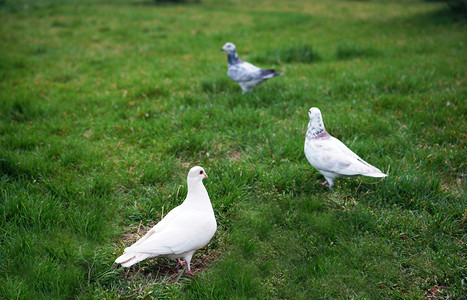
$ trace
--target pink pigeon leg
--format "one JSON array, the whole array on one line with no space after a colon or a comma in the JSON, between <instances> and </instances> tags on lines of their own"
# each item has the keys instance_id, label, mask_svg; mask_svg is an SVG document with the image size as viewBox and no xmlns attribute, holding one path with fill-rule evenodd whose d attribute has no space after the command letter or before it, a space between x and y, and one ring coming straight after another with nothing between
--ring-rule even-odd
<instances>
[{"instance_id":1,"label":"pink pigeon leg","mask_svg":"<svg viewBox=\"0 0 467 300\"><path fill-rule=\"evenodd\" d=\"M193 274L190 269L190 265L185 261L183 261L179 259L176 260L178 260L177 267L180 266L187 266L187 269L185 271L186 274L192 276L194 276L194 272Z\"/></svg>"},{"instance_id":2,"label":"pink pigeon leg","mask_svg":"<svg viewBox=\"0 0 467 300\"><path fill-rule=\"evenodd\" d=\"M185 266L187 264L186 261L183 261L178 258L177 259L177 263L176 268L183 266Z\"/></svg>"},{"instance_id":3,"label":"pink pigeon leg","mask_svg":"<svg viewBox=\"0 0 467 300\"><path fill-rule=\"evenodd\" d=\"M190 276L194 276L194 273L191 272L190 264L185 261L184 260L186 267L187 265L187 269L185 271L186 274Z\"/></svg>"},{"instance_id":4,"label":"pink pigeon leg","mask_svg":"<svg viewBox=\"0 0 467 300\"><path fill-rule=\"evenodd\" d=\"M186 268L185 272L187 275L194 276L194 275L191 271L190 263L191 261L192 256L194 252L194 251L190 253L189 253L184 257L185 261L184 261L185 263L187 268Z\"/></svg>"}]
</instances>

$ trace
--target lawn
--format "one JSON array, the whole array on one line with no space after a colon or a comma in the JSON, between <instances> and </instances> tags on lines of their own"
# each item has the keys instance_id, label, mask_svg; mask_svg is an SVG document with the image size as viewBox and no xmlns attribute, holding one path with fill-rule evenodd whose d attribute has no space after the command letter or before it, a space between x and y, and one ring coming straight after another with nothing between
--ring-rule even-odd
<instances>
[{"instance_id":1,"label":"lawn","mask_svg":"<svg viewBox=\"0 0 467 300\"><path fill-rule=\"evenodd\" d=\"M418 0L370 1L322 0L203 1L173 4L144 0L0 1L0 237L0 299L168 299L465 299L467 292L466 233L467 213L466 186L467 98L467 23L465 15L453 14L443 3ZM123 249L185 199L187 170L194 165L202 165L210 177L204 181L214 208L219 228L210 244L193 255L193 277L177 272L174 261L165 258L146 261L126 270L112 263ZM325 178L309 165L303 152L309 107L320 107L328 133L338 138L369 163L390 175L384 179L360 177L338 179L333 191L320 184ZM240 58L265 68L275 68L285 75L271 79L247 95L227 75L227 58L221 47L227 42L235 42Z\"/></svg>"}]
</instances>

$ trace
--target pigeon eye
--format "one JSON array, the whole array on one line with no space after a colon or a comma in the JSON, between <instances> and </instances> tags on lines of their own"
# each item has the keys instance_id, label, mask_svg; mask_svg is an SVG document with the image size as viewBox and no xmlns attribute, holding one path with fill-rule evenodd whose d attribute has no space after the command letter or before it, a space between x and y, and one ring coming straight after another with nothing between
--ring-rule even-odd
<instances>
[{"instance_id":1,"label":"pigeon eye","mask_svg":"<svg viewBox=\"0 0 467 300\"><path fill-rule=\"evenodd\" d=\"M203 174L203 173L202 169L199 173L199 174Z\"/></svg>"}]
</instances>

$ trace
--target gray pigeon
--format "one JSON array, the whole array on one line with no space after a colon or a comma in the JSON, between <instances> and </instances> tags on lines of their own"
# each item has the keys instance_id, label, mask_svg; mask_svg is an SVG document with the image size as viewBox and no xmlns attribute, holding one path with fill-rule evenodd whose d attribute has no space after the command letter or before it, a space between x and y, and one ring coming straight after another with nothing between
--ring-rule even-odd
<instances>
[{"instance_id":1,"label":"gray pigeon","mask_svg":"<svg viewBox=\"0 0 467 300\"><path fill-rule=\"evenodd\" d=\"M229 77L239 84L243 92L250 92L254 86L255 87L259 85L268 79L277 76L283 75L282 73L278 73L272 69L262 69L251 64L243 61L239 59L237 54L235 44L228 42L223 46L221 50L227 52L228 62L228 71L227 73Z\"/></svg>"},{"instance_id":2,"label":"gray pigeon","mask_svg":"<svg viewBox=\"0 0 467 300\"><path fill-rule=\"evenodd\" d=\"M339 140L331 136L325 129L320 110L313 106L308 113L310 119L307 130L304 148L305 155L311 165L315 168L324 176L326 180L322 185L327 185L332 189L334 185L334 181L336 177L345 177L361 175L373 177L386 177L387 175L383 173L377 168L371 165L366 162L353 152Z\"/></svg>"},{"instance_id":3,"label":"gray pigeon","mask_svg":"<svg viewBox=\"0 0 467 300\"><path fill-rule=\"evenodd\" d=\"M195 251L205 246L211 239L216 231L217 226L215 217L209 196L202 182L203 179L208 177L202 167L197 166L190 169L187 178L188 193L184 202L172 210L144 236L131 246L126 248L121 256L117 258L115 262L120 264L124 267L129 267L139 262L148 258L159 257L169 257L178 261L177 266L182 265L187 265L187 274L192 275L190 265L191 259Z\"/></svg>"}]
</instances>

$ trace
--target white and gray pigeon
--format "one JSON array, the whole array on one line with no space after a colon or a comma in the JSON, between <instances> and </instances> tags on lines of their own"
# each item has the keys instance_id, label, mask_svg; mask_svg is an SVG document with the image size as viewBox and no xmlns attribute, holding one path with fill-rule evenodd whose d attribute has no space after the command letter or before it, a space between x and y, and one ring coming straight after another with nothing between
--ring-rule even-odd
<instances>
[{"instance_id":1,"label":"white and gray pigeon","mask_svg":"<svg viewBox=\"0 0 467 300\"><path fill-rule=\"evenodd\" d=\"M239 84L243 92L250 92L254 86L255 87L259 85L268 79L277 76L283 75L282 73L278 73L272 69L262 69L247 62L245 62L239 59L237 54L235 44L228 42L223 46L221 50L227 52L228 64L228 71L227 73L229 77Z\"/></svg>"},{"instance_id":2,"label":"white and gray pigeon","mask_svg":"<svg viewBox=\"0 0 467 300\"><path fill-rule=\"evenodd\" d=\"M188 190L186 198L183 203L172 210L158 223L138 241L125 249L123 254L114 261L120 264L124 267L129 267L148 258L161 257L167 257L178 260L177 268L180 265L187 265L187 274L192 275L190 266L190 262L195 251L205 246L211 239L217 230L217 225L214 213L209 196L206 189L203 184L202 180L208 177L204 169L198 165L190 169L187 178L187 184Z\"/></svg>"},{"instance_id":3,"label":"white and gray pigeon","mask_svg":"<svg viewBox=\"0 0 467 300\"><path fill-rule=\"evenodd\" d=\"M304 148L305 155L311 165L319 171L324 176L326 180L322 185L327 185L332 189L334 185L334 181L336 177L345 177L361 175L373 177L386 177L387 175L383 173L377 168L367 163L336 138L332 137L325 129L320 110L313 106L308 113L310 119L307 130Z\"/></svg>"}]
</instances>

